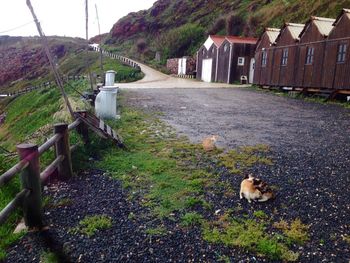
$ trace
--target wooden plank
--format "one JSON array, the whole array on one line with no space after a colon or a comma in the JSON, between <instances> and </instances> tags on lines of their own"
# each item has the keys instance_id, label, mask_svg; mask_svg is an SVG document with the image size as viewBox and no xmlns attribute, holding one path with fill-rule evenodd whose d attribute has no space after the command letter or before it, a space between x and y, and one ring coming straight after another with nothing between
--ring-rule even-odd
<instances>
[{"instance_id":1,"label":"wooden plank","mask_svg":"<svg viewBox=\"0 0 350 263\"><path fill-rule=\"evenodd\" d=\"M21 205L23 200L30 192L31 191L27 189L23 189L20 193L18 193L14 199L0 212L0 225L4 223L12 212Z\"/></svg>"},{"instance_id":2,"label":"wooden plank","mask_svg":"<svg viewBox=\"0 0 350 263\"><path fill-rule=\"evenodd\" d=\"M106 125L107 129L107 134L111 136L112 136L112 131L110 130L112 130L110 126L108 125Z\"/></svg>"},{"instance_id":3,"label":"wooden plank","mask_svg":"<svg viewBox=\"0 0 350 263\"><path fill-rule=\"evenodd\" d=\"M101 119L100 118L99 124L99 128L103 131L105 131L105 125L103 120Z\"/></svg>"}]
</instances>

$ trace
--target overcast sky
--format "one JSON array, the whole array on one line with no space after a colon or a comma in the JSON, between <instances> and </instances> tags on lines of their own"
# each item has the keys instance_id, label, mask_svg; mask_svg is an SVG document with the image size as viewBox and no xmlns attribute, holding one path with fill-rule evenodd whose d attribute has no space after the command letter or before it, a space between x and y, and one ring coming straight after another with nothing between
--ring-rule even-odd
<instances>
[{"instance_id":1,"label":"overcast sky","mask_svg":"<svg viewBox=\"0 0 350 263\"><path fill-rule=\"evenodd\" d=\"M85 38L85 0L31 0L33 6L45 34L50 35L70 36L75 37L81 37ZM101 33L109 32L115 22L122 17L129 13L150 8L156 0L88 0L89 4L89 38L98 34L98 27L96 17L95 3L97 5L101 28ZM0 0L0 35L23 36L31 36L38 35L36 28L29 10L26 4L26 0Z\"/></svg>"}]
</instances>

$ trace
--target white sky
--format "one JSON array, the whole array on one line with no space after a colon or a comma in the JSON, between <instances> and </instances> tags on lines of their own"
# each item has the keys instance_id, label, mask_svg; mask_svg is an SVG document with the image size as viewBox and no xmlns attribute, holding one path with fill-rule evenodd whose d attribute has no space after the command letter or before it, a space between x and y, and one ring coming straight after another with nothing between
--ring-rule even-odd
<instances>
[{"instance_id":1,"label":"white sky","mask_svg":"<svg viewBox=\"0 0 350 263\"><path fill-rule=\"evenodd\" d=\"M46 36L53 35L79 37L85 38L85 0L31 0L31 2L44 32ZM89 38L98 35L98 26L96 16L95 4L97 4L101 29L101 33L109 32L113 25L122 17L130 13L150 8L156 0L88 0L89 4ZM23 36L33 36L38 34L34 23L30 23L33 19L29 10L26 4L26 0L0 0L0 35Z\"/></svg>"}]
</instances>

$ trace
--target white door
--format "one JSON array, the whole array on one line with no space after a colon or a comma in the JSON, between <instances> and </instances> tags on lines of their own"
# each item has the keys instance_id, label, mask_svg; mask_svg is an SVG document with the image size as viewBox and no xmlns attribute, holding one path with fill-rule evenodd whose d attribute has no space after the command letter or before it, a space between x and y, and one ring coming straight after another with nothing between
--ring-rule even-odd
<instances>
[{"instance_id":1,"label":"white door","mask_svg":"<svg viewBox=\"0 0 350 263\"><path fill-rule=\"evenodd\" d=\"M180 58L178 62L178 75L186 75L186 58Z\"/></svg>"},{"instance_id":2,"label":"white door","mask_svg":"<svg viewBox=\"0 0 350 263\"><path fill-rule=\"evenodd\" d=\"M255 66L255 59L253 58L251 58L250 64L249 79L249 83L253 83L254 74Z\"/></svg>"},{"instance_id":3,"label":"white door","mask_svg":"<svg viewBox=\"0 0 350 263\"><path fill-rule=\"evenodd\" d=\"M182 59L181 57L178 61L178 75L181 75L182 69Z\"/></svg>"},{"instance_id":4,"label":"white door","mask_svg":"<svg viewBox=\"0 0 350 263\"><path fill-rule=\"evenodd\" d=\"M211 82L212 80L211 75L212 77L212 59L203 59L202 66L202 80L205 82Z\"/></svg>"}]
</instances>

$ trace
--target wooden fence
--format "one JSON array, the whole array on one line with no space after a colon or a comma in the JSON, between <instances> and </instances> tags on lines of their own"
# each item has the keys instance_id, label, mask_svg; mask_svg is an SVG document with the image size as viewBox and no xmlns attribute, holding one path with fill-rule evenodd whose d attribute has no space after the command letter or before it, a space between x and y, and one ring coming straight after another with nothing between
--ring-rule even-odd
<instances>
[{"instance_id":1,"label":"wooden fence","mask_svg":"<svg viewBox=\"0 0 350 263\"><path fill-rule=\"evenodd\" d=\"M125 64L137 69L141 70L139 64L128 58L120 55L115 54L111 52L104 50L102 50L102 54L111 58L116 59L120 61ZM91 47L92 50L97 52L101 52L100 51L99 47Z\"/></svg>"},{"instance_id":2,"label":"wooden fence","mask_svg":"<svg viewBox=\"0 0 350 263\"><path fill-rule=\"evenodd\" d=\"M22 95L32 91L35 90L43 88L49 88L55 85L55 82L53 81L49 81L40 84L36 86L33 86L22 89L18 91L6 93L4 94L0 94L0 98L10 97L14 97ZM83 76L77 75L78 76L72 75L74 76L67 75L69 76L63 76L63 80L68 82L70 80L74 80L87 79L87 76Z\"/></svg>"},{"instance_id":3,"label":"wooden fence","mask_svg":"<svg viewBox=\"0 0 350 263\"><path fill-rule=\"evenodd\" d=\"M19 173L22 187L22 189L16 196L0 213L0 225L6 221L10 214L14 212L17 208L21 207L23 211L25 223L29 228L37 227L41 227L43 224L42 216L43 212L42 199L42 187L54 173L61 180L66 180L73 176L71 154L77 147L77 145L70 146L69 139L69 132L76 129L78 133L82 135L84 142L88 143L88 126L78 118L70 124L58 124L54 125L54 135L48 140L40 146L32 144L23 144L17 145L17 150L20 161L10 169L0 176L0 187L5 185ZM45 168L41 173L40 171L40 156L50 148L55 147L55 158L52 163ZM84 111L79 113L84 115Z\"/></svg>"}]
</instances>

